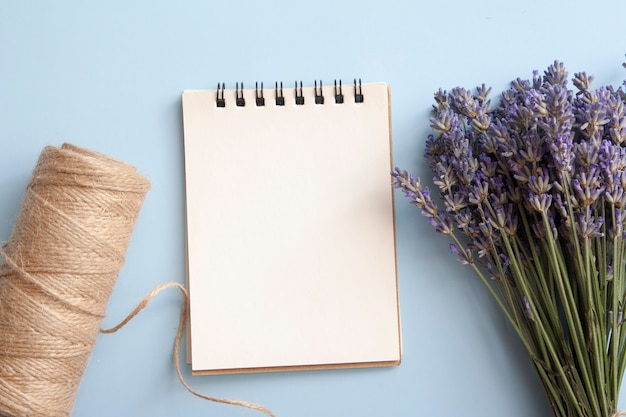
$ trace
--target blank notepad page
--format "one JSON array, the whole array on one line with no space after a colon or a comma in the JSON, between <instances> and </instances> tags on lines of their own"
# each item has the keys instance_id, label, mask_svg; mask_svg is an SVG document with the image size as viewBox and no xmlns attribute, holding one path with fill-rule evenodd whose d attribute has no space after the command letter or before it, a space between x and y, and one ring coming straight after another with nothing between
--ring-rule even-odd
<instances>
[{"instance_id":1,"label":"blank notepad page","mask_svg":"<svg viewBox=\"0 0 626 417\"><path fill-rule=\"evenodd\" d=\"M191 350L192 371L197 374L394 365L400 362L401 351L395 251L393 201L390 177L391 162L390 103L388 86L380 82L360 86L363 102L356 102L352 84L343 88L344 103L336 103L333 86L323 88L324 104L315 104L320 88L303 87L300 94L305 104L295 104L299 89L283 89L284 106L275 104L276 89L261 90L266 103L257 106L258 89L187 90L183 94L187 229L188 279L190 296ZM237 97L246 101L241 107L236 104Z\"/></svg>"}]
</instances>

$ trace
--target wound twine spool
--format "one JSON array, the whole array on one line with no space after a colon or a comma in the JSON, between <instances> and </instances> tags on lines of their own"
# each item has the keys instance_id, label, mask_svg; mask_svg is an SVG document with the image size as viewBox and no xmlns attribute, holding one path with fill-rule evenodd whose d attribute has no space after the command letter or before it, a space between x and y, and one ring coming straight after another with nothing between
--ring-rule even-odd
<instances>
[{"instance_id":1,"label":"wound twine spool","mask_svg":"<svg viewBox=\"0 0 626 417\"><path fill-rule=\"evenodd\" d=\"M65 417L71 414L78 387L96 340L109 298L123 263L132 230L150 184L133 167L120 161L66 143L60 148L48 146L43 150L27 186L21 209L9 241L2 248L4 263L0 269L0 412L17 417Z\"/></svg>"},{"instance_id":2,"label":"wound twine spool","mask_svg":"<svg viewBox=\"0 0 626 417\"><path fill-rule=\"evenodd\" d=\"M108 301L120 271L136 220L150 185L132 166L104 155L65 143L61 148L49 146L43 150L27 186L18 217L9 241L0 248L0 254L4 261L0 268L0 417L67 417L71 415L78 388L97 338ZM114 332L135 316L161 290L175 286L185 295L174 352L177 373L184 386L194 394L208 400L243 406L271 414L269 410L251 403L207 397L193 391L183 379L177 358L189 300L186 291L179 283L168 283L154 289L121 324L105 332Z\"/></svg>"}]
</instances>

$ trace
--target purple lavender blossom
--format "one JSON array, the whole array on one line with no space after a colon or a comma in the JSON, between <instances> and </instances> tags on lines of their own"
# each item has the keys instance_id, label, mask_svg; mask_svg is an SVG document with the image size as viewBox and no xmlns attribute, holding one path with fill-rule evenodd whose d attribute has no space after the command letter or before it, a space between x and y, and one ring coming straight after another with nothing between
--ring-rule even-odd
<instances>
[{"instance_id":1,"label":"purple lavender blossom","mask_svg":"<svg viewBox=\"0 0 626 417\"><path fill-rule=\"evenodd\" d=\"M454 226L452 220L439 211L438 207L432 200L429 189L421 186L420 180L414 177L406 171L397 168L392 172L393 182L393 186L402 190L407 198L411 199L411 203L422 209L422 213L428 220L431 225L439 232L449 236Z\"/></svg>"},{"instance_id":2,"label":"purple lavender blossom","mask_svg":"<svg viewBox=\"0 0 626 417\"><path fill-rule=\"evenodd\" d=\"M414 205L418 206L436 231L448 235L457 233L465 238L464 244L478 254L478 262L494 276L501 273L501 262L498 257L507 253L503 238L516 239L520 264L532 268L531 248L538 249L537 242L547 238L564 239L564 246L570 250L577 246L570 239L591 239L600 237L605 232L612 236L625 233L621 226L626 208L626 149L620 146L626 142L626 115L623 89L592 88L593 77L581 72L574 75L572 83L576 91L568 90L568 74L561 62L556 61L541 74L534 70L531 81L519 78L512 81L510 88L503 92L496 108L491 108L490 89L482 85L473 91L459 87L446 91L441 89L434 93L435 103L430 123L433 133L427 137L425 156L434 175L433 183L439 190L444 209L439 210L428 189L404 170L397 169L392 173L395 187L401 189ZM455 243L457 255L467 260L466 251Z\"/></svg>"},{"instance_id":3,"label":"purple lavender blossom","mask_svg":"<svg viewBox=\"0 0 626 417\"><path fill-rule=\"evenodd\" d=\"M453 243L449 245L449 246L451 253L457 255L457 262L458 262L465 265L474 263L472 254L470 250L468 249L461 249L455 244Z\"/></svg>"},{"instance_id":4,"label":"purple lavender blossom","mask_svg":"<svg viewBox=\"0 0 626 417\"><path fill-rule=\"evenodd\" d=\"M561 62L556 61L541 74L534 70L531 80L516 78L501 95L495 108L491 106L490 89L482 85L473 91L461 87L437 91L424 155L433 174L443 206L439 209L429 190L407 172L396 168L392 173L394 186L402 191L436 230L452 239L450 250L460 263L470 265L488 288L523 341L549 396L555 415L563 417L573 415L614 415L621 376L626 368L626 333L623 329L626 280L624 264L626 256L626 94L623 88L592 87L593 77L581 71L572 77L573 90L568 87L568 74ZM612 359L618 357L621 363L613 364Z\"/></svg>"}]
</instances>

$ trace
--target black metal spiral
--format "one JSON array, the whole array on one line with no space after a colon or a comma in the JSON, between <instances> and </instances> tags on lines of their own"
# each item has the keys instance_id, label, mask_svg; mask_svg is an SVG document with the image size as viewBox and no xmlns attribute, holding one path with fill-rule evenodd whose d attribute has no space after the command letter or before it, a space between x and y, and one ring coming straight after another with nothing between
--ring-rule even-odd
<instances>
[{"instance_id":1,"label":"black metal spiral","mask_svg":"<svg viewBox=\"0 0 626 417\"><path fill-rule=\"evenodd\" d=\"M322 106L325 102L324 89L322 80L315 80L312 99L315 104ZM334 81L332 93L335 104L344 104L346 100L341 79ZM254 101L257 107L266 107L266 102L264 92L264 86L263 82L256 82L254 90ZM299 106L305 104L305 95L302 81L295 81L294 88L294 103ZM218 83L215 95L216 107L223 108L227 106L227 100L225 97L225 83ZM283 83L276 81L274 89L274 104L277 106L285 106L286 102L283 90ZM235 105L238 107L246 107L246 102L244 95L244 83L236 82L235 87ZM364 103L364 97L363 88L361 80L355 78L353 82L354 86L353 91L354 99L354 103Z\"/></svg>"}]
</instances>

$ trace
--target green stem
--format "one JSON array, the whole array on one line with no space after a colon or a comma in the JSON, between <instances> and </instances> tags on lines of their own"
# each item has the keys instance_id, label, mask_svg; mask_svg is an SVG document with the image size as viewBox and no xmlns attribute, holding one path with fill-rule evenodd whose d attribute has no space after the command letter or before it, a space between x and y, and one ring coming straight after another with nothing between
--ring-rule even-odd
<instances>
[{"instance_id":1,"label":"green stem","mask_svg":"<svg viewBox=\"0 0 626 417\"><path fill-rule=\"evenodd\" d=\"M619 358L621 338L621 323L618 323L620 303L623 291L621 287L622 280L624 279L622 266L623 262L622 256L622 243L621 236L615 236L613 239L613 279L611 285L612 289L611 294L611 306L613 313L613 319L611 325L610 354L612 365L612 372L611 387L616 403L618 398L620 383L622 379L624 370L624 354Z\"/></svg>"},{"instance_id":2,"label":"green stem","mask_svg":"<svg viewBox=\"0 0 626 417\"><path fill-rule=\"evenodd\" d=\"M589 389L593 387L589 373L589 360L586 354L587 353L585 340L574 298L568 280L563 276L563 272L566 272L566 267L561 253L557 252L551 232L551 228L546 214L542 213L543 223L548 236L546 239L551 254L550 258L555 275L557 287L563 302L563 307L570 330L572 334L570 335L574 346L574 351L579 365L578 369L582 376L587 393L593 393ZM601 416L601 412L595 395L587 395L587 400L591 401L592 412L594 416ZM577 398L577 401L582 401L582 398Z\"/></svg>"},{"instance_id":3,"label":"green stem","mask_svg":"<svg viewBox=\"0 0 626 417\"><path fill-rule=\"evenodd\" d=\"M597 313L599 305L598 294L594 288L597 288L596 273L591 247L591 238L584 236L584 252L585 276L580 278L585 288L586 296L581 297L586 319L589 330L588 336L592 349L589 350L590 363L595 369L595 385L591 394L596 393L600 398L600 404L604 415L608 413L607 407L608 403L606 397L604 367L602 359L606 354L602 347L602 342L599 340L600 334L597 327L598 318Z\"/></svg>"}]
</instances>

